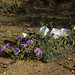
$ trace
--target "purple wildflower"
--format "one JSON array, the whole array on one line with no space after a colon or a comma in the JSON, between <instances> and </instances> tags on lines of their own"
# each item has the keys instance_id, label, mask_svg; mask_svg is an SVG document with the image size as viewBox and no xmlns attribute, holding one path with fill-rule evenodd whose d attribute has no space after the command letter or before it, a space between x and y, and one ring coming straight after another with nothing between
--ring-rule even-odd
<instances>
[{"instance_id":1,"label":"purple wildflower","mask_svg":"<svg viewBox=\"0 0 75 75\"><path fill-rule=\"evenodd\" d=\"M29 40L25 41L27 45L29 42L29 44L33 44L35 42L32 40Z\"/></svg>"},{"instance_id":2,"label":"purple wildflower","mask_svg":"<svg viewBox=\"0 0 75 75\"><path fill-rule=\"evenodd\" d=\"M22 46L27 47L29 45L25 44L21 44Z\"/></svg>"},{"instance_id":3,"label":"purple wildflower","mask_svg":"<svg viewBox=\"0 0 75 75\"><path fill-rule=\"evenodd\" d=\"M20 35L21 36L17 36L18 39L24 39L24 37Z\"/></svg>"},{"instance_id":4,"label":"purple wildflower","mask_svg":"<svg viewBox=\"0 0 75 75\"><path fill-rule=\"evenodd\" d=\"M26 38L22 36L21 39L22 39Z\"/></svg>"},{"instance_id":5,"label":"purple wildflower","mask_svg":"<svg viewBox=\"0 0 75 75\"><path fill-rule=\"evenodd\" d=\"M7 44L3 46L0 48L0 52L6 49L7 45L8 47L10 43L7 43Z\"/></svg>"},{"instance_id":6,"label":"purple wildflower","mask_svg":"<svg viewBox=\"0 0 75 75\"><path fill-rule=\"evenodd\" d=\"M21 49L17 48L14 50L14 54L17 55L19 54L20 50Z\"/></svg>"},{"instance_id":7,"label":"purple wildflower","mask_svg":"<svg viewBox=\"0 0 75 75\"><path fill-rule=\"evenodd\" d=\"M34 50L34 54L35 52L37 56L38 55L42 54L42 51L40 50L41 49L36 47Z\"/></svg>"},{"instance_id":8,"label":"purple wildflower","mask_svg":"<svg viewBox=\"0 0 75 75\"><path fill-rule=\"evenodd\" d=\"M12 43L7 43L6 46L8 46Z\"/></svg>"},{"instance_id":9,"label":"purple wildflower","mask_svg":"<svg viewBox=\"0 0 75 75\"><path fill-rule=\"evenodd\" d=\"M14 64L13 62L12 64Z\"/></svg>"},{"instance_id":10,"label":"purple wildflower","mask_svg":"<svg viewBox=\"0 0 75 75\"><path fill-rule=\"evenodd\" d=\"M26 52L29 52L29 48L26 48Z\"/></svg>"},{"instance_id":11,"label":"purple wildflower","mask_svg":"<svg viewBox=\"0 0 75 75\"><path fill-rule=\"evenodd\" d=\"M6 49L6 45L5 45L0 48L0 52Z\"/></svg>"},{"instance_id":12,"label":"purple wildflower","mask_svg":"<svg viewBox=\"0 0 75 75\"><path fill-rule=\"evenodd\" d=\"M16 37L19 39L21 39L21 35Z\"/></svg>"}]
</instances>

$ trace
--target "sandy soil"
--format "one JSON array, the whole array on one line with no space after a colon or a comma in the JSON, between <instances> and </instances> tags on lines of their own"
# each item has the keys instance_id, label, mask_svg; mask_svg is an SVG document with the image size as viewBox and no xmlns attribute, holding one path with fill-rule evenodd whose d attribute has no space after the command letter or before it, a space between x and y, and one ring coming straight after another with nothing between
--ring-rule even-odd
<instances>
[{"instance_id":1,"label":"sandy soil","mask_svg":"<svg viewBox=\"0 0 75 75\"><path fill-rule=\"evenodd\" d=\"M9 59L7 59L0 57L0 61L1 59L0 63L0 67L1 71L0 75L75 75L75 59L71 60L73 61L69 61L69 60L64 58L63 60L63 57L61 61L61 59L59 59L53 62L44 63L40 61L34 61L30 60L29 62L29 60L25 61L24 60L22 61L18 61L15 63L11 62L13 61Z\"/></svg>"},{"instance_id":2,"label":"sandy soil","mask_svg":"<svg viewBox=\"0 0 75 75\"><path fill-rule=\"evenodd\" d=\"M52 24L56 26L54 27L60 27L58 26L63 27L70 27L70 25L74 25L75 23L75 21L74 16L75 18L74 12L65 11L61 12L57 12L56 10L56 14L53 10L48 10L47 12L47 9L43 10L44 9L37 9L39 10L34 10L36 11L32 12L32 16L26 15L23 13L22 12L20 16L20 14L18 15L6 14L8 15L4 14L0 15L0 47L4 45L6 43L6 39L8 41L13 41L14 43L15 37L15 33L18 33L16 34L21 35L22 32L28 33L28 31L32 31L33 32L38 33L40 26L40 22L43 21L41 22L46 22L47 20L47 24L50 20L51 21L55 22ZM52 62L47 62L49 63L39 61L27 60L25 62L25 60L14 62L13 61L13 60L9 58L3 57L2 53L0 53L0 75L75 75L75 53L69 52L70 53L63 55L65 56L61 56L60 58L53 59L55 60ZM37 12L40 10L40 13ZM70 15L71 13L71 17ZM60 25L61 23L61 26Z\"/></svg>"}]
</instances>

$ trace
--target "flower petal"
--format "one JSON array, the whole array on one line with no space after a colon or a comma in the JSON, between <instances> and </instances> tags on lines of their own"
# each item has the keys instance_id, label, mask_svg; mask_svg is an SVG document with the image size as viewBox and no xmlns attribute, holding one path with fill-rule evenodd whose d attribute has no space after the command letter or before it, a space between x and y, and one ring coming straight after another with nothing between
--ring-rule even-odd
<instances>
[{"instance_id":1,"label":"flower petal","mask_svg":"<svg viewBox=\"0 0 75 75\"><path fill-rule=\"evenodd\" d=\"M26 33L22 33L22 34L24 38L28 35Z\"/></svg>"},{"instance_id":2,"label":"flower petal","mask_svg":"<svg viewBox=\"0 0 75 75\"><path fill-rule=\"evenodd\" d=\"M18 49L17 47L14 51L14 55L18 55L20 51L19 47Z\"/></svg>"}]
</instances>

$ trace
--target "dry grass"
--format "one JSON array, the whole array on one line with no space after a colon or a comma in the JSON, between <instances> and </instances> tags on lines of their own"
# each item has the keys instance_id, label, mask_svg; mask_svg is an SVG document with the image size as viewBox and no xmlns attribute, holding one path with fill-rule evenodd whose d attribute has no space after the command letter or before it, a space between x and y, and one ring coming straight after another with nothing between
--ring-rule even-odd
<instances>
[{"instance_id":1,"label":"dry grass","mask_svg":"<svg viewBox=\"0 0 75 75\"><path fill-rule=\"evenodd\" d=\"M2 0L0 3L0 12L4 13L5 11L5 13L8 12L6 8L7 4L9 6L13 4L17 4L17 7L21 9L18 11L20 11L24 10L29 11L33 10L33 8L38 7L42 8L41 7L47 8L45 7L50 8L55 8L57 10L68 10L73 9L71 8L75 6L75 1L73 0L65 2L63 2L59 3L54 0L43 1L43 0L36 1L26 0Z\"/></svg>"}]
</instances>

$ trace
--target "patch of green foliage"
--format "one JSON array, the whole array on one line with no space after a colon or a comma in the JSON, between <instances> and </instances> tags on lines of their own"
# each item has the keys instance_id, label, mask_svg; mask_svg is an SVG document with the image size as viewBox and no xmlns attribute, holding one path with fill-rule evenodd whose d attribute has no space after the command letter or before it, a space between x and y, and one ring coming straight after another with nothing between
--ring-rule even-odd
<instances>
[{"instance_id":1,"label":"patch of green foliage","mask_svg":"<svg viewBox=\"0 0 75 75\"><path fill-rule=\"evenodd\" d=\"M9 13L12 13L13 10L17 8L18 4L17 6L17 3L14 4L6 5L6 9L7 9Z\"/></svg>"}]
</instances>

